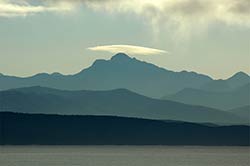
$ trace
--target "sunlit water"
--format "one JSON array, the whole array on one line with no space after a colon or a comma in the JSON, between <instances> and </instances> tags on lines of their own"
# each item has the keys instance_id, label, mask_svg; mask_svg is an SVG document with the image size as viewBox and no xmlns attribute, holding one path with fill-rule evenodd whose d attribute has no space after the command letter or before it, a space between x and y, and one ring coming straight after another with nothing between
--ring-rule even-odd
<instances>
[{"instance_id":1,"label":"sunlit water","mask_svg":"<svg viewBox=\"0 0 250 166\"><path fill-rule=\"evenodd\" d=\"M3 166L250 166L250 147L197 147L169 146L0 146L0 165Z\"/></svg>"}]
</instances>

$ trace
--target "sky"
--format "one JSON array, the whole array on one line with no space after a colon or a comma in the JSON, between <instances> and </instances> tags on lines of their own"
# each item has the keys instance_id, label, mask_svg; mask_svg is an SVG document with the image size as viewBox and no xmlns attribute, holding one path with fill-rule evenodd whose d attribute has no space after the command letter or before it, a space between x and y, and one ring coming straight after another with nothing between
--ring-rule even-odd
<instances>
[{"instance_id":1,"label":"sky","mask_svg":"<svg viewBox=\"0 0 250 166\"><path fill-rule=\"evenodd\" d=\"M117 52L124 52L137 59L149 62L173 71L193 71L206 74L216 79L226 79L240 70L250 74L250 0L244 0L132 0L0 0L0 73L24 77L44 72L48 73L59 72L65 74L73 74L89 66L97 59L109 59Z\"/></svg>"}]
</instances>

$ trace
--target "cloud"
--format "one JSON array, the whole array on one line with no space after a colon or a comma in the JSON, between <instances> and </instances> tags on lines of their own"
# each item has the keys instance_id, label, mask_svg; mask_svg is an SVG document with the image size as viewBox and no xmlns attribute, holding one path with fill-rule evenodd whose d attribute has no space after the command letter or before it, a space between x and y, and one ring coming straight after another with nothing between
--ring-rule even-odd
<instances>
[{"instance_id":1,"label":"cloud","mask_svg":"<svg viewBox=\"0 0 250 166\"><path fill-rule=\"evenodd\" d=\"M102 51L109 52L115 54L119 52L122 52L133 55L157 55L169 53L167 51L163 50L156 49L152 48L138 46L128 45L106 45L104 46L99 46L87 48L88 49L92 51Z\"/></svg>"},{"instance_id":2,"label":"cloud","mask_svg":"<svg viewBox=\"0 0 250 166\"><path fill-rule=\"evenodd\" d=\"M46 12L61 12L72 11L73 9L73 7L71 3L61 1L60 3L58 0L58 3L53 5L54 6L48 5L44 5L46 4L40 5L32 5L27 1L23 0L22 2L21 0L17 3L13 1L7 0L0 0L0 17L9 17L26 16L32 14Z\"/></svg>"},{"instance_id":3,"label":"cloud","mask_svg":"<svg viewBox=\"0 0 250 166\"><path fill-rule=\"evenodd\" d=\"M119 13L133 13L141 17L146 19L153 28L156 33L160 33L160 27L164 29L169 28L175 29L175 32L179 34L184 35L188 33L196 33L205 30L212 25L218 23L222 23L228 26L237 26L250 27L250 0L119 0L115 1L109 0L100 1L96 0L92 1L88 0L82 0L86 6L96 11L101 11L108 12L112 14Z\"/></svg>"},{"instance_id":4,"label":"cloud","mask_svg":"<svg viewBox=\"0 0 250 166\"><path fill-rule=\"evenodd\" d=\"M196 33L205 30L213 24L222 23L228 26L240 26L250 28L250 0L35 0L22 0L23 4L16 4L9 0L0 0L0 16L25 16L31 14L45 12L66 12L77 10L77 9L84 10L84 7L92 9L93 11L114 14L120 13L125 14L134 14L141 18L153 28L154 32L160 34L161 30L170 29L174 29L176 34L184 35L190 33ZM35 2L39 2L39 6L31 5Z\"/></svg>"}]
</instances>

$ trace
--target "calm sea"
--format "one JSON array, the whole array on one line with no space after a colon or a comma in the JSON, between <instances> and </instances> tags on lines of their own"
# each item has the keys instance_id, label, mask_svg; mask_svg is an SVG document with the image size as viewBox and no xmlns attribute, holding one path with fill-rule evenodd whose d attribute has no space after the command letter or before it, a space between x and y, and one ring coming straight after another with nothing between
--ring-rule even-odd
<instances>
[{"instance_id":1,"label":"calm sea","mask_svg":"<svg viewBox=\"0 0 250 166\"><path fill-rule=\"evenodd\" d=\"M250 147L209 147L175 146L0 146L0 165L3 166L250 166Z\"/></svg>"}]
</instances>

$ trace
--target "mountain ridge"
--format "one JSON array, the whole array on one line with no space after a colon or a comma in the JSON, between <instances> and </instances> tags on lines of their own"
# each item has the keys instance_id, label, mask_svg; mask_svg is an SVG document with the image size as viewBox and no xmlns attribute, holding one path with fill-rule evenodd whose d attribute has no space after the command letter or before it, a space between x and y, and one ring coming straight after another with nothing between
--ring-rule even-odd
<instances>
[{"instance_id":1,"label":"mountain ridge","mask_svg":"<svg viewBox=\"0 0 250 166\"><path fill-rule=\"evenodd\" d=\"M111 115L129 117L134 117L154 119L176 120L207 123L207 122L223 124L223 123L234 124L244 124L248 122L243 118L238 117L233 114L215 109L200 106L196 106L184 104L173 101L168 101L150 98L130 91L125 89L112 90L108 91L88 91L84 90L80 91L76 91L58 90L49 88L37 87L30 87L26 88L23 88L0 91L0 104L2 108L2 111L9 110L14 112L33 113L42 113L53 114L53 113L73 115Z\"/></svg>"},{"instance_id":2,"label":"mountain ridge","mask_svg":"<svg viewBox=\"0 0 250 166\"><path fill-rule=\"evenodd\" d=\"M22 87L39 86L48 87L65 90L109 90L122 88L130 90L145 96L156 98L160 98L163 96L173 94L185 88L195 88L206 87L205 85L212 84L212 91L214 82L216 83L217 81L206 75L194 72L183 71L177 72L162 68L150 63L138 60L136 58L132 58L123 53L118 53L108 60L98 59L89 67L82 70L75 74L69 75L63 75L60 73L54 73L50 74L44 73L40 73L30 77L24 77L0 76L0 90L3 90ZM238 79L235 79L243 76L243 83L248 79L247 75L240 72L229 79L235 86L242 85ZM223 85L225 81L223 79ZM225 85L226 89L228 89Z\"/></svg>"},{"instance_id":3,"label":"mountain ridge","mask_svg":"<svg viewBox=\"0 0 250 166\"><path fill-rule=\"evenodd\" d=\"M120 117L100 116L80 116L33 114L24 114L8 112L0 112L0 128L2 129L0 133L0 145L185 145L228 146L249 146L249 126L237 125L239 126L210 126L192 123L180 122L168 122L157 120L141 119Z\"/></svg>"},{"instance_id":4,"label":"mountain ridge","mask_svg":"<svg viewBox=\"0 0 250 166\"><path fill-rule=\"evenodd\" d=\"M212 108L214 108L222 110L227 110L247 105L250 105L250 83L247 84L232 90L228 91L211 91L199 89L186 88L176 93L177 94L169 95L162 98L183 103L189 104L200 105Z\"/></svg>"},{"instance_id":5,"label":"mountain ridge","mask_svg":"<svg viewBox=\"0 0 250 166\"><path fill-rule=\"evenodd\" d=\"M73 74L65 74L58 72L48 73L44 72L35 74L33 75L27 76L23 76L7 75L3 73L0 73L0 76L4 76L20 78L29 78L41 75L51 75L66 76L70 76L75 75L80 73L84 70L89 68L96 63L103 61L104 62L114 59L117 59L117 57L126 57L126 59L131 59L140 61L159 68L165 70L175 73L191 73L195 74L202 75L212 78L214 80L228 80L239 76L250 77L250 74L245 73L247 72L240 71L235 73L231 76L225 79L215 79L208 75L209 74L199 73L199 72L183 70L179 71L168 70L167 68L161 67L158 66L152 63L140 60L134 57L133 58L124 53L121 52L116 54L109 59L108 60L102 59L97 59L93 62L91 66L83 69L78 72L77 72ZM124 56L119 56L122 55Z\"/></svg>"},{"instance_id":6,"label":"mountain ridge","mask_svg":"<svg viewBox=\"0 0 250 166\"><path fill-rule=\"evenodd\" d=\"M153 64L138 60L136 58L132 58L125 54L120 53L115 55L110 60L97 60L89 67L73 75L49 74L40 73L31 77L21 78L4 76L0 78L0 89L3 90L28 86L34 86L38 85L48 87L60 89L75 90L79 90L83 89L88 90L108 90L122 88L128 89L137 93L151 97L159 98L167 93L173 93L186 87L196 87L212 80L209 76L204 75L193 72L176 72L161 68Z\"/></svg>"}]
</instances>

